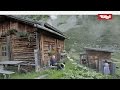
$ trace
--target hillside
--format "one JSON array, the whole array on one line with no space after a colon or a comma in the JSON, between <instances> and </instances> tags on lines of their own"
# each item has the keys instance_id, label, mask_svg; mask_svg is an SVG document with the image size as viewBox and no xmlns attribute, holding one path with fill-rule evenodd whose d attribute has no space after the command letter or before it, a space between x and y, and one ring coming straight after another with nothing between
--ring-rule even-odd
<instances>
[{"instance_id":1,"label":"hillside","mask_svg":"<svg viewBox=\"0 0 120 90\"><path fill-rule=\"evenodd\" d=\"M83 51L83 47L89 46L90 47L95 47L106 48L115 50L119 51L120 47L120 39L119 41L120 37L119 38L120 34L120 24L119 26L120 20L119 22L120 18L119 16L113 16L113 19L109 21L101 21L97 20L97 17L95 16L83 16L85 17L80 17L76 20L76 24L71 28L66 31L65 29L65 33L68 37L68 39L66 41L66 50L73 50L78 52Z\"/></svg>"}]
</instances>

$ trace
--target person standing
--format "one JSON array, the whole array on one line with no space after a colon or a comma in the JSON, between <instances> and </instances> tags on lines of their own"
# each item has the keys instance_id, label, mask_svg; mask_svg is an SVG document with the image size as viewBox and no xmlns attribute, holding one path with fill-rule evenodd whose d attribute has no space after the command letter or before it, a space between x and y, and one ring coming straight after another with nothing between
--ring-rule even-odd
<instances>
[{"instance_id":1,"label":"person standing","mask_svg":"<svg viewBox=\"0 0 120 90\"><path fill-rule=\"evenodd\" d=\"M108 62L105 60L104 67L104 74L106 75L110 74L110 70Z\"/></svg>"}]
</instances>

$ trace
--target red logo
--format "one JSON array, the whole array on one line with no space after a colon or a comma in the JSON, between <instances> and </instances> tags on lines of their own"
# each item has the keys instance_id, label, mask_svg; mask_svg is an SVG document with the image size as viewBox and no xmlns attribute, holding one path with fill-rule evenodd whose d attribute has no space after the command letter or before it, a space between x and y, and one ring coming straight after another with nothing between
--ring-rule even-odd
<instances>
[{"instance_id":1,"label":"red logo","mask_svg":"<svg viewBox=\"0 0 120 90\"><path fill-rule=\"evenodd\" d=\"M98 20L111 20L112 18L112 14L98 14Z\"/></svg>"}]
</instances>

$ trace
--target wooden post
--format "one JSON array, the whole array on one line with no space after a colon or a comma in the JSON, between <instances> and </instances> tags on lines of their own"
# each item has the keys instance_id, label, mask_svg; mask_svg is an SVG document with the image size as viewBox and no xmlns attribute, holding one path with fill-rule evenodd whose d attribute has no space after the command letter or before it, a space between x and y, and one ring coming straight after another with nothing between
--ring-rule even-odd
<instances>
[{"instance_id":1,"label":"wooden post","mask_svg":"<svg viewBox=\"0 0 120 90\"><path fill-rule=\"evenodd\" d=\"M10 36L7 36L7 52L8 60L11 60L11 42L10 44L11 41Z\"/></svg>"},{"instance_id":2,"label":"wooden post","mask_svg":"<svg viewBox=\"0 0 120 90\"><path fill-rule=\"evenodd\" d=\"M111 70L110 74L113 75L115 74L115 70L116 68L115 63L112 62L111 64L111 68L110 72Z\"/></svg>"},{"instance_id":3,"label":"wooden post","mask_svg":"<svg viewBox=\"0 0 120 90\"><path fill-rule=\"evenodd\" d=\"M36 49L34 50L35 62L35 69L37 73L40 69L41 62L40 53L40 35L37 31L36 33Z\"/></svg>"},{"instance_id":4,"label":"wooden post","mask_svg":"<svg viewBox=\"0 0 120 90\"><path fill-rule=\"evenodd\" d=\"M18 64L18 72L20 72L20 64Z\"/></svg>"},{"instance_id":5,"label":"wooden post","mask_svg":"<svg viewBox=\"0 0 120 90\"><path fill-rule=\"evenodd\" d=\"M79 64L81 64L81 55L79 55Z\"/></svg>"},{"instance_id":6,"label":"wooden post","mask_svg":"<svg viewBox=\"0 0 120 90\"><path fill-rule=\"evenodd\" d=\"M86 57L88 65L86 66L90 67L90 63L89 58L87 53L86 56Z\"/></svg>"},{"instance_id":7,"label":"wooden post","mask_svg":"<svg viewBox=\"0 0 120 90\"><path fill-rule=\"evenodd\" d=\"M5 80L6 78L7 80L7 78L6 74L3 74Z\"/></svg>"},{"instance_id":8,"label":"wooden post","mask_svg":"<svg viewBox=\"0 0 120 90\"><path fill-rule=\"evenodd\" d=\"M10 45L8 47L8 56L10 61L13 60L14 56L13 55L12 49L15 47L12 46L13 40L12 42L13 38L12 40L13 36L14 35L10 35L6 37L8 38L7 41L8 39L8 44L6 45ZM13 29L12 22L10 21L9 25L9 29ZM18 31L18 24L15 25L17 25L16 28Z\"/></svg>"},{"instance_id":9,"label":"wooden post","mask_svg":"<svg viewBox=\"0 0 120 90\"><path fill-rule=\"evenodd\" d=\"M42 63L41 64L43 68L44 65L44 52L43 47L44 49L43 44L44 40L43 39L43 35L41 35L41 47L40 45L41 49L41 57Z\"/></svg>"},{"instance_id":10,"label":"wooden post","mask_svg":"<svg viewBox=\"0 0 120 90\"><path fill-rule=\"evenodd\" d=\"M35 70L37 73L40 69L40 63L38 57L38 51L40 50L36 49L34 50L35 62Z\"/></svg>"}]
</instances>

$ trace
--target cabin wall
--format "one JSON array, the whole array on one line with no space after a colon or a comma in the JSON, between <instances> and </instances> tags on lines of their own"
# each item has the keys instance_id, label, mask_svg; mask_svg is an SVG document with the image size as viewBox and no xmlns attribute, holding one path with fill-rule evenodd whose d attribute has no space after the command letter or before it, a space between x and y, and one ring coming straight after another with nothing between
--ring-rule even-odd
<instances>
[{"instance_id":1,"label":"cabin wall","mask_svg":"<svg viewBox=\"0 0 120 90\"><path fill-rule=\"evenodd\" d=\"M23 60L34 61L34 50L36 47L36 38L35 40L36 36L36 35L34 31L35 29L32 27L21 23L17 23L17 31L20 32L28 32L29 34L30 36L31 34L32 40L33 41L29 41L28 37L24 38L19 38L18 36L14 35L12 35L12 47L13 59L16 60Z\"/></svg>"},{"instance_id":2,"label":"cabin wall","mask_svg":"<svg viewBox=\"0 0 120 90\"><path fill-rule=\"evenodd\" d=\"M48 64L48 62L50 58L50 57L48 53L50 49L52 49L53 48L56 52L56 42L55 41L57 40L51 37L49 37L47 36L42 34L41 37L41 46L40 44L41 48L40 46L42 57L42 64L44 65Z\"/></svg>"},{"instance_id":3,"label":"cabin wall","mask_svg":"<svg viewBox=\"0 0 120 90\"><path fill-rule=\"evenodd\" d=\"M10 28L10 26L12 26L10 22L8 21L4 22L0 22L0 61L2 61L9 60L8 53L8 44L7 46L8 42L8 38L6 37L9 37L5 35Z\"/></svg>"},{"instance_id":4,"label":"cabin wall","mask_svg":"<svg viewBox=\"0 0 120 90\"><path fill-rule=\"evenodd\" d=\"M109 60L111 59L111 53L106 52L92 51L86 51L88 57L89 65L89 66L93 68L97 68L98 70L99 66L99 62L106 59Z\"/></svg>"},{"instance_id":5,"label":"cabin wall","mask_svg":"<svg viewBox=\"0 0 120 90\"><path fill-rule=\"evenodd\" d=\"M9 60L34 60L34 50L36 47L36 35L34 31L36 30L31 26L24 24L20 22L14 21L16 20L7 19L4 17L0 17L0 20L4 19L3 20L5 21L0 21L0 61ZM19 32L28 32L32 38L32 39L29 40L28 37L24 38L20 39L22 38L20 38L16 35L9 35L3 36L4 34L8 32L8 30L10 30L11 29L15 29ZM1 55L5 53L5 50L4 51L4 52L1 50L4 49L6 49L6 56L4 55L5 56ZM3 48L3 46L5 47L6 45L6 48Z\"/></svg>"},{"instance_id":6,"label":"cabin wall","mask_svg":"<svg viewBox=\"0 0 120 90\"><path fill-rule=\"evenodd\" d=\"M87 51L87 55L89 56L88 59L98 59L99 57L99 60L106 59L110 59L111 57L111 53L105 52L93 51Z\"/></svg>"},{"instance_id":7,"label":"cabin wall","mask_svg":"<svg viewBox=\"0 0 120 90\"><path fill-rule=\"evenodd\" d=\"M8 34L8 30L13 29L17 29L17 24L18 26L17 22L13 21L9 21L11 20L4 18L6 17L0 17L0 20L4 20L0 22L0 60L3 61L7 60L11 60L12 51L11 50L11 42L12 44L11 36L7 35Z\"/></svg>"},{"instance_id":8,"label":"cabin wall","mask_svg":"<svg viewBox=\"0 0 120 90\"><path fill-rule=\"evenodd\" d=\"M61 52L64 48L64 41L58 39L51 36L47 34L42 33L41 35L40 44L41 48L40 46L41 56L42 57L41 60L42 65L48 65L48 63L50 59L51 56L49 54L50 51L54 51L52 52L56 54L54 55L57 56L57 49L58 47L62 47L61 50Z\"/></svg>"},{"instance_id":9,"label":"cabin wall","mask_svg":"<svg viewBox=\"0 0 120 90\"><path fill-rule=\"evenodd\" d=\"M57 47L60 47L60 51L63 51L64 49L64 40L58 40L57 38Z\"/></svg>"},{"instance_id":10,"label":"cabin wall","mask_svg":"<svg viewBox=\"0 0 120 90\"><path fill-rule=\"evenodd\" d=\"M37 48L36 43L36 33L35 28L29 25L25 24L21 23L23 22L19 22L16 20L10 19L6 18L8 19L2 19L4 20L2 23L1 18L0 16L0 35L6 33L7 33L8 30L12 29L16 29L18 33L19 32L28 32L29 34L32 38L31 42L28 38L29 37L23 38L21 38L16 35L11 35L3 37L0 37L0 61L5 60L25 60L34 61L34 49L36 49ZM41 63L44 65L48 64L48 62L50 59L49 50L50 52L53 48L56 56L57 52L57 48L60 47L60 51L64 50L64 40L60 40L57 35L54 36L53 34L46 32L42 30L41 31L43 32L40 32L40 43L39 41L40 45L39 44L40 48L40 53ZM7 49L6 51L7 55L8 56L2 56L2 46L3 46L6 45Z\"/></svg>"}]
</instances>

